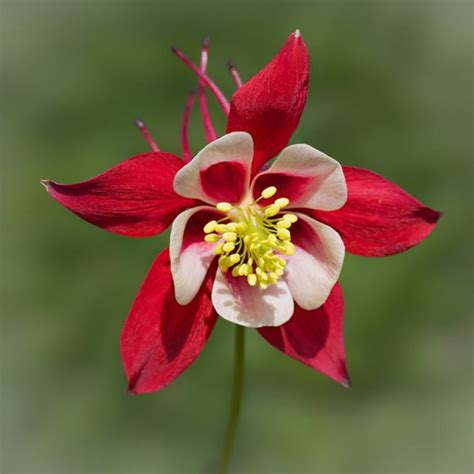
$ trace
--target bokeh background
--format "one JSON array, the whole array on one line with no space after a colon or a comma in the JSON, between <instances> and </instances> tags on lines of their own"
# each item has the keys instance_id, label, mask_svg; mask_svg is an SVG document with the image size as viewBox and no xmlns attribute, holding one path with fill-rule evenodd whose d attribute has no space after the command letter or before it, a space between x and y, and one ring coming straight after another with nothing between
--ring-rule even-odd
<instances>
[{"instance_id":1,"label":"bokeh background","mask_svg":"<svg viewBox=\"0 0 474 474\"><path fill-rule=\"evenodd\" d=\"M119 333L133 298L155 255L165 246L167 235L149 239L129 239L102 232L66 212L48 196L38 182L43 177L69 183L86 179L148 148L132 123L137 116L145 120L162 149L180 154L179 129L186 93L197 83L192 75L168 50L176 44L197 61L201 37L209 33L211 40L209 72L229 97L234 89L224 63L234 59L244 80L258 71L279 49L290 32L299 27L312 55L312 78L307 107L293 142L306 142L320 148L343 163L369 168L396 182L431 207L445 212L437 230L420 246L398 256L373 260L348 255L341 279L346 299L346 346L353 387L347 390L272 349L255 331L247 331L246 385L244 406L232 468L232 473L361 473L467 473L472 471L472 161L473 4L457 0L237 2L2 0L1 4L2 307L1 356L1 472L10 474L207 473L220 448L228 410L232 360L233 326L220 320L206 349L191 369L160 393L144 396L128 396L119 353ZM192 116L191 145L196 152L205 143L198 110ZM216 125L224 131L224 117L211 99Z\"/></svg>"}]
</instances>

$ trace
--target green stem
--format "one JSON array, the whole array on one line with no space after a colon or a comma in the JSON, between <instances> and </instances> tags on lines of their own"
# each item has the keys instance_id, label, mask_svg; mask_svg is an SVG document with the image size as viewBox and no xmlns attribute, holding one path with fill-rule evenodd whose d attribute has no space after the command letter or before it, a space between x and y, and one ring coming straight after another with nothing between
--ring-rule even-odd
<instances>
[{"instance_id":1,"label":"green stem","mask_svg":"<svg viewBox=\"0 0 474 474\"><path fill-rule=\"evenodd\" d=\"M225 435L223 448L218 468L218 474L226 474L233 450L241 404L243 388L244 360L245 344L245 328L239 325L235 325L234 354L234 372L232 396L230 412Z\"/></svg>"}]
</instances>

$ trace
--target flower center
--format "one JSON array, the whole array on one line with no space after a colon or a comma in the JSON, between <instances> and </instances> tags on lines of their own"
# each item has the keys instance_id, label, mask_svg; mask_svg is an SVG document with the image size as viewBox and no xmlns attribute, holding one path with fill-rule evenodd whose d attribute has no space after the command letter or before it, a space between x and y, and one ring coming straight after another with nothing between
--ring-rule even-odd
<instances>
[{"instance_id":1,"label":"flower center","mask_svg":"<svg viewBox=\"0 0 474 474\"><path fill-rule=\"evenodd\" d=\"M247 281L250 286L258 285L262 288L267 288L271 284L276 284L284 273L286 262L281 255L290 256L294 254L294 245L291 241L290 226L298 220L296 215L291 213L281 214L281 210L289 204L289 200L285 198L279 198L269 205L262 207L257 203L263 199L268 199L274 196L277 191L276 187L271 186L264 189L259 198L250 204L240 207L235 207L226 202L221 202L216 205L217 210L226 214L222 219L209 221L203 228L206 242L215 244L214 253L219 256L219 268L225 273L231 268L233 277L246 277Z\"/></svg>"}]
</instances>

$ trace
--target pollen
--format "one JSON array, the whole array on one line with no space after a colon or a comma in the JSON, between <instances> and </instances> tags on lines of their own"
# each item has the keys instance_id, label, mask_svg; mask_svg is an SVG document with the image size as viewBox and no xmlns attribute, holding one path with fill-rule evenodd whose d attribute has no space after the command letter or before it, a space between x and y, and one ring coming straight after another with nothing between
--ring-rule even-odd
<instances>
[{"instance_id":1,"label":"pollen","mask_svg":"<svg viewBox=\"0 0 474 474\"><path fill-rule=\"evenodd\" d=\"M277 192L276 186L271 186L264 189L259 197L250 204L239 207L233 206L227 202L220 202L214 207L224 215L221 219L208 222L203 228L205 242L213 246L214 254L219 256L218 262L220 269L224 272L230 271L232 276L236 278L244 278L249 286L257 286L264 289L273 284L277 283L284 274L286 263L285 257L291 257L296 249L291 241L291 227L298 219L296 215L291 213L282 214L282 209L289 205L290 201L284 197L280 197L273 202L263 206L259 202L263 199L270 200Z\"/></svg>"}]
</instances>

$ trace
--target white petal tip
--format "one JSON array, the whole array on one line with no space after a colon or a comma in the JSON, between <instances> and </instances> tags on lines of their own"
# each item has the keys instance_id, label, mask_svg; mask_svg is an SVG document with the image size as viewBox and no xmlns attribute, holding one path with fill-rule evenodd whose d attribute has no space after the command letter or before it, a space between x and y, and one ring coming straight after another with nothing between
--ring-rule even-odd
<instances>
[{"instance_id":1,"label":"white petal tip","mask_svg":"<svg viewBox=\"0 0 474 474\"><path fill-rule=\"evenodd\" d=\"M248 285L246 280L239 277L228 276L218 269L212 291L212 302L217 313L223 318L232 323L242 326L257 328L265 326L280 326L290 319L294 311L294 303L289 290L285 282L281 281L274 285L269 286L266 290L262 290L258 287L252 287Z\"/></svg>"},{"instance_id":2,"label":"white petal tip","mask_svg":"<svg viewBox=\"0 0 474 474\"><path fill-rule=\"evenodd\" d=\"M179 295L175 293L175 298L177 303L182 306L185 306L190 303L190 301L188 297L185 298L181 295Z\"/></svg>"},{"instance_id":3,"label":"white petal tip","mask_svg":"<svg viewBox=\"0 0 474 474\"><path fill-rule=\"evenodd\" d=\"M294 33L294 34L296 38L301 37L301 33L299 29L296 29Z\"/></svg>"}]
</instances>

